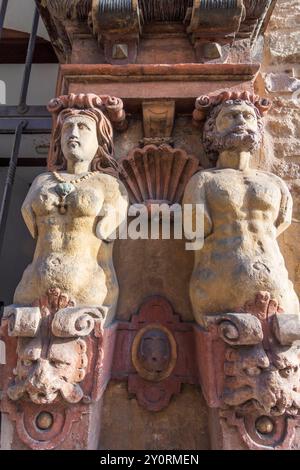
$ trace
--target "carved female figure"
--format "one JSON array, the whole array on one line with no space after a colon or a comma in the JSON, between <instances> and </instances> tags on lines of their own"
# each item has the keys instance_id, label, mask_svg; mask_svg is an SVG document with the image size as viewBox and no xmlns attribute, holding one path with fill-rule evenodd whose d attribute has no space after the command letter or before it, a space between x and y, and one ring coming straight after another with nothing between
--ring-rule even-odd
<instances>
[{"instance_id":1,"label":"carved female figure","mask_svg":"<svg viewBox=\"0 0 300 470\"><path fill-rule=\"evenodd\" d=\"M102 111L104 102L96 95L69 95L53 100L49 105L49 110L56 113L57 119L54 135L53 151L50 157L50 167L55 171L47 172L38 176L33 183L22 207L22 213L30 233L37 241L34 257L32 262L25 271L15 293L14 303L29 305L53 288L58 288L69 296L77 305L102 306L108 320L114 314L118 292L118 286L112 261L112 243L108 243L112 234L127 216L127 192L120 181L113 176L116 164L113 158L113 135L111 123Z\"/></svg>"},{"instance_id":2,"label":"carved female figure","mask_svg":"<svg viewBox=\"0 0 300 470\"><path fill-rule=\"evenodd\" d=\"M203 142L209 158L217 165L213 168L199 172L192 177L185 190L184 204L204 204L204 247L195 253L195 263L190 288L190 295L196 319L200 324L205 314L234 311L256 296L258 291L268 291L286 313L299 314L299 303L291 283L276 238L291 224L292 202L291 195L284 181L272 173L251 168L250 163L253 151L258 147L262 136L262 116L267 104L262 102L258 98L247 93L232 95L226 92L215 98L202 97L198 99L194 117L199 119L206 112L208 116L204 125Z\"/></svg>"}]
</instances>

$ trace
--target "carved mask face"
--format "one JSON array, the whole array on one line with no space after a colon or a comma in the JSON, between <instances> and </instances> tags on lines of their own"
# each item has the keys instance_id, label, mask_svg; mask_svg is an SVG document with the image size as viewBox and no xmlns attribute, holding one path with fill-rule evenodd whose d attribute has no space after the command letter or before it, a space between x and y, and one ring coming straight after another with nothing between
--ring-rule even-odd
<instances>
[{"instance_id":1,"label":"carved mask face","mask_svg":"<svg viewBox=\"0 0 300 470\"><path fill-rule=\"evenodd\" d=\"M13 400L19 399L26 391L33 403L42 404L53 402L60 392L67 402L76 403L81 399L83 394L78 382L82 381L85 375L87 365L86 346L84 341L80 339L56 339L52 341L48 350L46 358L42 357L43 346L39 337L31 339L26 338L19 339L18 354L19 358L15 372L16 377L15 384L9 388L8 393Z\"/></svg>"},{"instance_id":2,"label":"carved mask face","mask_svg":"<svg viewBox=\"0 0 300 470\"><path fill-rule=\"evenodd\" d=\"M300 406L299 367L299 351L297 347L287 348L278 347L269 352L270 359L261 344L250 347L245 347L238 349L229 349L227 352L225 366L225 386L224 399L225 403L231 406L238 406L241 410L254 409L273 415L281 415L285 413L292 415L297 413Z\"/></svg>"},{"instance_id":3,"label":"carved mask face","mask_svg":"<svg viewBox=\"0 0 300 470\"><path fill-rule=\"evenodd\" d=\"M91 162L95 156L99 146L96 125L96 123L93 119L83 115L78 115L74 116L71 116L65 119L62 127L61 140L61 145L63 153L66 159L76 162L77 161L86 161Z\"/></svg>"},{"instance_id":4,"label":"carved mask face","mask_svg":"<svg viewBox=\"0 0 300 470\"><path fill-rule=\"evenodd\" d=\"M167 335L162 331L158 329L153 329L146 332L141 341L139 352L139 358L142 364L145 369L151 372L159 372L163 371L168 367L170 360L171 350L169 341Z\"/></svg>"}]
</instances>

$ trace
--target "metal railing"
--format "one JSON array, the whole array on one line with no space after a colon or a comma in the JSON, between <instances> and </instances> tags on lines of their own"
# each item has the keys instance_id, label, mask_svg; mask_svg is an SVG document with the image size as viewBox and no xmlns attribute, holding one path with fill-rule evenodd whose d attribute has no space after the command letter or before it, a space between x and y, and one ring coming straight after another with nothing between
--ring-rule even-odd
<instances>
[{"instance_id":1,"label":"metal railing","mask_svg":"<svg viewBox=\"0 0 300 470\"><path fill-rule=\"evenodd\" d=\"M26 133L34 134L47 133L51 133L51 118L45 106L29 106L27 103L27 98L34 52L36 42L39 20L40 15L36 6L33 15L32 25L28 45L18 104L17 106L0 105L0 134L14 134L14 141L9 160L5 166L8 166L2 199L0 207L0 256L2 250L10 204L12 196L16 169L18 162L19 153L22 136ZM8 0L2 0L0 11L0 41L5 22L5 18L8 4ZM30 163L34 165L34 159L30 159Z\"/></svg>"}]
</instances>

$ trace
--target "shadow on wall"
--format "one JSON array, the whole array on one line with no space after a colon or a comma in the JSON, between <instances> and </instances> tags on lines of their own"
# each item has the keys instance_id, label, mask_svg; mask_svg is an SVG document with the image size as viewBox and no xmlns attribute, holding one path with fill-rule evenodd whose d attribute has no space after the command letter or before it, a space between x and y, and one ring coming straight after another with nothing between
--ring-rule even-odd
<instances>
[{"instance_id":1,"label":"shadow on wall","mask_svg":"<svg viewBox=\"0 0 300 470\"><path fill-rule=\"evenodd\" d=\"M20 280L24 270L31 261L34 253L35 242L31 237L23 220L21 212L21 207L29 188L29 186L37 174L41 173L41 168L19 168L17 169L12 199L10 205L3 246L0 255L0 301L7 305L12 303L15 289ZM6 168L1 168L0 175L0 186L1 196L4 186L7 170Z\"/></svg>"}]
</instances>

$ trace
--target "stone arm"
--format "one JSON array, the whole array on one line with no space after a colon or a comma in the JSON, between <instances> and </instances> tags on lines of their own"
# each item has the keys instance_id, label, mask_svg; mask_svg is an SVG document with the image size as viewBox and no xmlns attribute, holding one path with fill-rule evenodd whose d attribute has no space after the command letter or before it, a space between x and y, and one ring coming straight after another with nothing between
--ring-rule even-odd
<instances>
[{"instance_id":1,"label":"stone arm","mask_svg":"<svg viewBox=\"0 0 300 470\"><path fill-rule=\"evenodd\" d=\"M104 201L100 214L101 219L98 223L96 229L96 236L103 241L109 242L116 239L116 230L127 220L128 202L128 195L124 185L121 182L114 178L109 176L111 179L105 188Z\"/></svg>"},{"instance_id":2,"label":"stone arm","mask_svg":"<svg viewBox=\"0 0 300 470\"><path fill-rule=\"evenodd\" d=\"M185 206L187 204L191 205L192 223L185 224L185 234L186 238L191 239L195 238L196 229L197 213L197 205L201 206L202 213L204 216L204 221L202 218L201 222L204 222L204 239L211 234L213 230L213 226L207 202L206 191L206 185L208 181L209 176L207 172L202 171L197 173L191 178L186 187L183 199L183 209L186 211Z\"/></svg>"},{"instance_id":3,"label":"stone arm","mask_svg":"<svg viewBox=\"0 0 300 470\"><path fill-rule=\"evenodd\" d=\"M293 203L291 195L287 186L284 181L280 179L281 201L279 211L277 218L275 222L275 226L277 230L277 237L288 228L291 223L292 217L292 211Z\"/></svg>"},{"instance_id":4,"label":"stone arm","mask_svg":"<svg viewBox=\"0 0 300 470\"><path fill-rule=\"evenodd\" d=\"M41 174L35 178L23 203L21 210L23 218L28 229L31 235L34 239L37 238L38 231L36 221L36 217L32 208L32 204L42 183L41 181Z\"/></svg>"}]
</instances>

